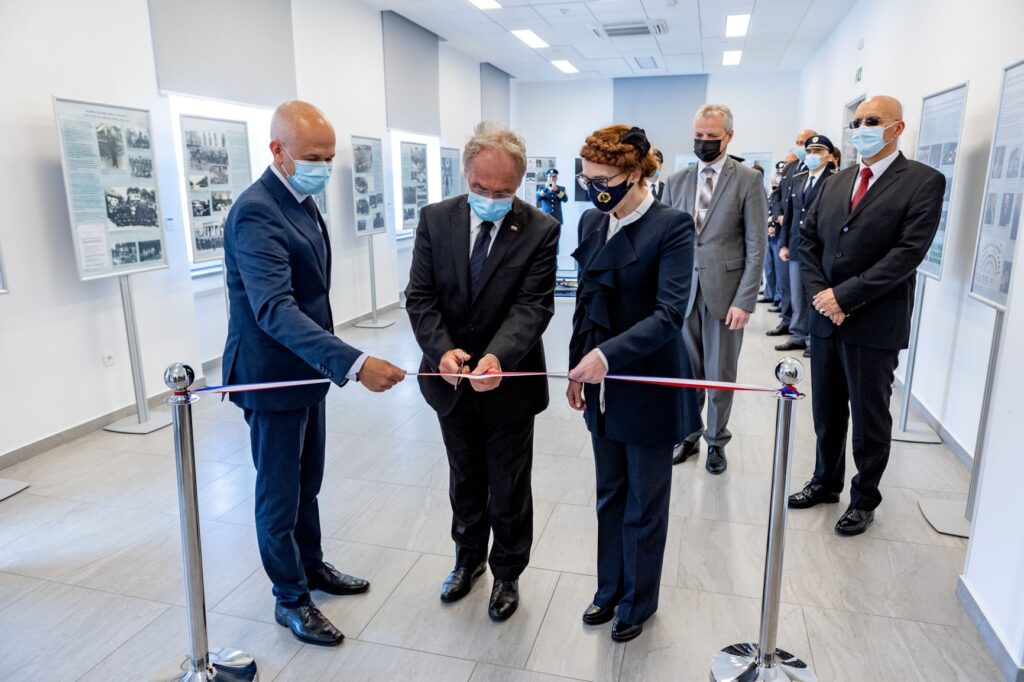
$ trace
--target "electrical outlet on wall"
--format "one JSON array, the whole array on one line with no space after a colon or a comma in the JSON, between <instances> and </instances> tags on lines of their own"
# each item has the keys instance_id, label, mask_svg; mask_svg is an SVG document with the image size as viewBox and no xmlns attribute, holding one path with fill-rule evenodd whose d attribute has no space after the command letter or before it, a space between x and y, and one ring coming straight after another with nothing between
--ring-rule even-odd
<instances>
[{"instance_id":1,"label":"electrical outlet on wall","mask_svg":"<svg viewBox=\"0 0 1024 682\"><path fill-rule=\"evenodd\" d=\"M112 367L115 363L115 358L113 353L107 352L102 353L102 362L104 367Z\"/></svg>"}]
</instances>

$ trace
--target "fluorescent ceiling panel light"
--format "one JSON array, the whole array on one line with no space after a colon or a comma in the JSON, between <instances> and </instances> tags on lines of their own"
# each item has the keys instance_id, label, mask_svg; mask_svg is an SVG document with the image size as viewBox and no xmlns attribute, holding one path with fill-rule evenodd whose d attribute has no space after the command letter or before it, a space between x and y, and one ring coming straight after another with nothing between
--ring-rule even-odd
<instances>
[{"instance_id":1,"label":"fluorescent ceiling panel light","mask_svg":"<svg viewBox=\"0 0 1024 682\"><path fill-rule=\"evenodd\" d=\"M523 29L519 30L513 30L510 32L528 46L535 49L548 47L550 46L533 31L528 29Z\"/></svg>"},{"instance_id":2,"label":"fluorescent ceiling panel light","mask_svg":"<svg viewBox=\"0 0 1024 682\"><path fill-rule=\"evenodd\" d=\"M572 74L579 73L579 71L572 63L567 60L552 60L552 64L557 68L564 73L568 74Z\"/></svg>"},{"instance_id":3,"label":"fluorescent ceiling panel light","mask_svg":"<svg viewBox=\"0 0 1024 682\"><path fill-rule=\"evenodd\" d=\"M657 67L656 61L653 57L647 56L641 57L635 57L634 60L637 65L639 69L653 69Z\"/></svg>"},{"instance_id":4,"label":"fluorescent ceiling panel light","mask_svg":"<svg viewBox=\"0 0 1024 682\"><path fill-rule=\"evenodd\" d=\"M479 9L482 10L487 10L500 9L503 7L495 0L469 0L469 2Z\"/></svg>"},{"instance_id":5,"label":"fluorescent ceiling panel light","mask_svg":"<svg viewBox=\"0 0 1024 682\"><path fill-rule=\"evenodd\" d=\"M747 35L751 14L743 14L741 15L728 15L725 33L725 37L742 37Z\"/></svg>"},{"instance_id":6,"label":"fluorescent ceiling panel light","mask_svg":"<svg viewBox=\"0 0 1024 682\"><path fill-rule=\"evenodd\" d=\"M742 55L742 50L728 50L723 52L723 58L722 62L723 66L735 66L740 64Z\"/></svg>"}]
</instances>

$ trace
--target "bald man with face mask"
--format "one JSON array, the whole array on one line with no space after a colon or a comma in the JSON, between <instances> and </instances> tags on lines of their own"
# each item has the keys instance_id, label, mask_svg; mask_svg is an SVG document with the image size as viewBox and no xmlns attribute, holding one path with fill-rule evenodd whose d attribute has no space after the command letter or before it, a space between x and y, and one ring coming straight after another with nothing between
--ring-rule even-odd
<instances>
[{"instance_id":1,"label":"bald man with face mask","mask_svg":"<svg viewBox=\"0 0 1024 682\"><path fill-rule=\"evenodd\" d=\"M326 188L330 177L336 144L334 128L317 108L302 101L289 101L276 109L271 126L272 166L236 199L225 223L225 265L230 306L228 333L223 359L223 378L226 385L327 378L341 386L354 379L372 392L386 391L404 378L404 372L388 362L368 356L335 336L330 300L331 254L329 233L312 197ZM310 597L313 589L337 595L356 594L370 589L367 581L344 574L323 560L317 499L323 475L325 456L325 398L330 384L314 384L281 389L230 394L231 400L242 408L250 430L252 455L257 471L255 506L257 537L262 561L277 601L274 618L300 641L320 645L339 645L345 637L317 608Z\"/></svg>"}]
</instances>

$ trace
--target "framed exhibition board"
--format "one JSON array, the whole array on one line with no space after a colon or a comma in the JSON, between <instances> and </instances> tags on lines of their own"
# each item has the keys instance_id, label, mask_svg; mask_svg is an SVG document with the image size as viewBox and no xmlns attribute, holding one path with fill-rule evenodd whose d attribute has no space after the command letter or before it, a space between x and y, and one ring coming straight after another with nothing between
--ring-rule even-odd
<instances>
[{"instance_id":1,"label":"framed exhibition board","mask_svg":"<svg viewBox=\"0 0 1024 682\"><path fill-rule=\"evenodd\" d=\"M0 295L4 294L9 293L9 291L4 268L4 264L2 247L0 247Z\"/></svg>"},{"instance_id":2,"label":"framed exhibition board","mask_svg":"<svg viewBox=\"0 0 1024 682\"><path fill-rule=\"evenodd\" d=\"M449 199L462 193L462 174L460 171L460 153L458 149L452 148L441 147L440 151L441 171L441 196L442 200Z\"/></svg>"},{"instance_id":3,"label":"framed exhibition board","mask_svg":"<svg viewBox=\"0 0 1024 682\"><path fill-rule=\"evenodd\" d=\"M427 160L428 150L427 144L413 141L400 141L401 163L401 191L402 229L409 232L415 231L418 223L420 210L429 203L429 172Z\"/></svg>"},{"instance_id":4,"label":"framed exhibition board","mask_svg":"<svg viewBox=\"0 0 1024 682\"><path fill-rule=\"evenodd\" d=\"M1024 195L1024 173L1022 169L1024 150L1024 60L1005 69L986 182L980 229L978 233L972 275L970 296L999 310L1006 310Z\"/></svg>"},{"instance_id":5,"label":"framed exhibition board","mask_svg":"<svg viewBox=\"0 0 1024 682\"><path fill-rule=\"evenodd\" d=\"M557 159L554 157L528 157L527 162L527 167L522 186L523 190L522 199L533 206L536 202L536 194L538 186L545 184L547 180L546 173L548 169L557 169Z\"/></svg>"},{"instance_id":6,"label":"framed exhibition board","mask_svg":"<svg viewBox=\"0 0 1024 682\"><path fill-rule=\"evenodd\" d=\"M181 115L179 119L182 143L187 214L190 226L192 262L222 261L224 226L227 215L235 199L252 182L247 126L246 122L187 115Z\"/></svg>"},{"instance_id":7,"label":"framed exhibition board","mask_svg":"<svg viewBox=\"0 0 1024 682\"><path fill-rule=\"evenodd\" d=\"M366 236L386 232L384 189L383 146L380 138L352 136L353 169L353 193L354 221L356 236Z\"/></svg>"},{"instance_id":8,"label":"framed exhibition board","mask_svg":"<svg viewBox=\"0 0 1024 682\"><path fill-rule=\"evenodd\" d=\"M95 103L54 97L54 104L73 243L79 275L83 281L163 268L167 267L166 243L162 223L152 145L152 128L149 110Z\"/></svg>"},{"instance_id":9,"label":"framed exhibition board","mask_svg":"<svg viewBox=\"0 0 1024 682\"><path fill-rule=\"evenodd\" d=\"M967 95L967 84L964 83L925 97L923 102L917 149L916 160L942 172L946 180L946 185L940 222L938 230L926 257L918 269L922 274L935 279L941 279L944 250L948 225L950 202L957 163Z\"/></svg>"}]
</instances>

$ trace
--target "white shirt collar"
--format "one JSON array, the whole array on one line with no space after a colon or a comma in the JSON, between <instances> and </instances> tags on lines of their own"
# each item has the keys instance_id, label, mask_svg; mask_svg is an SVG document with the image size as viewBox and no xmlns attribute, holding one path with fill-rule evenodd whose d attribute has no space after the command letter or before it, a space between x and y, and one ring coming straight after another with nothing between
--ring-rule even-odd
<instances>
[{"instance_id":1,"label":"white shirt collar","mask_svg":"<svg viewBox=\"0 0 1024 682\"><path fill-rule=\"evenodd\" d=\"M292 195L300 205L310 195L301 193L295 190L278 168L274 164L270 164L270 168Z\"/></svg>"},{"instance_id":2,"label":"white shirt collar","mask_svg":"<svg viewBox=\"0 0 1024 682\"><path fill-rule=\"evenodd\" d=\"M887 156L874 162L868 167L864 162L862 158L859 163L859 173L863 171L863 169L869 167L872 171L872 180L879 178L888 168L896 158L900 151L897 149Z\"/></svg>"},{"instance_id":3,"label":"white shirt collar","mask_svg":"<svg viewBox=\"0 0 1024 682\"><path fill-rule=\"evenodd\" d=\"M613 214L609 214L609 238L619 231L620 229L641 219L655 202L654 194L648 190L645 197L633 212L620 219L615 217Z\"/></svg>"},{"instance_id":4,"label":"white shirt collar","mask_svg":"<svg viewBox=\"0 0 1024 682\"><path fill-rule=\"evenodd\" d=\"M725 162L729 158L727 154L724 154L720 159L710 164L706 163L702 161L698 161L698 172L703 174L705 168L710 167L714 169L716 176L720 176Z\"/></svg>"}]
</instances>

